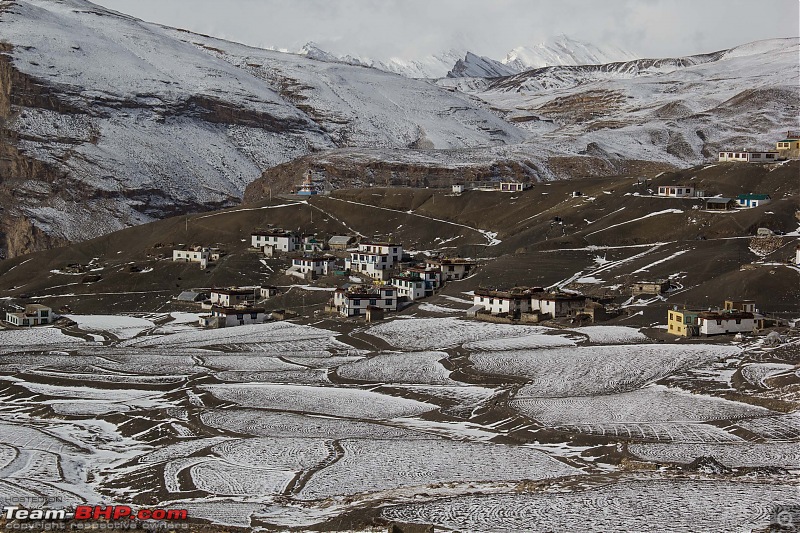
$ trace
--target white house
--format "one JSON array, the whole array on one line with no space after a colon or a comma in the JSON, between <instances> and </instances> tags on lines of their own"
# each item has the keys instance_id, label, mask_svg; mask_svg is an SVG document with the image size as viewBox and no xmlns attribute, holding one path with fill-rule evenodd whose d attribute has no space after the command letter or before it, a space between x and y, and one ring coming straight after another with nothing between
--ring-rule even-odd
<instances>
[{"instance_id":1,"label":"white house","mask_svg":"<svg viewBox=\"0 0 800 533\"><path fill-rule=\"evenodd\" d=\"M255 248L262 249L266 246L272 247L274 251L287 252L292 252L297 251L300 247L302 242L300 237L291 232L275 231L258 231L251 233L251 245Z\"/></svg>"},{"instance_id":2,"label":"white house","mask_svg":"<svg viewBox=\"0 0 800 533\"><path fill-rule=\"evenodd\" d=\"M212 289L210 292L210 299L212 306L214 305L222 307L231 307L243 304L249 300L254 300L255 296L255 289L247 289L234 288L230 289Z\"/></svg>"},{"instance_id":3,"label":"white house","mask_svg":"<svg viewBox=\"0 0 800 533\"><path fill-rule=\"evenodd\" d=\"M173 261L195 262L203 264L207 264L212 261L210 248L196 246L194 247L182 248L173 250Z\"/></svg>"},{"instance_id":4,"label":"white house","mask_svg":"<svg viewBox=\"0 0 800 533\"><path fill-rule=\"evenodd\" d=\"M262 286L259 291L261 299L268 299L274 297L279 294L277 287L271 286Z\"/></svg>"},{"instance_id":5,"label":"white house","mask_svg":"<svg viewBox=\"0 0 800 533\"><path fill-rule=\"evenodd\" d=\"M335 267L335 257L324 257L316 256L314 257L296 257L292 258L292 266L287 270L287 274L291 274L298 273L302 277L311 272L313 276L319 276L331 274Z\"/></svg>"},{"instance_id":6,"label":"white house","mask_svg":"<svg viewBox=\"0 0 800 533\"><path fill-rule=\"evenodd\" d=\"M378 280L387 280L390 276L390 269L394 268L402 257L403 252L401 244L378 243L367 242L359 244L359 251L351 252L350 257L345 259L345 269L350 270L355 273L361 273Z\"/></svg>"},{"instance_id":7,"label":"white house","mask_svg":"<svg viewBox=\"0 0 800 533\"><path fill-rule=\"evenodd\" d=\"M403 251L402 244L398 243L366 242L359 243L359 252L382 254L389 255L389 262L396 263L402 259Z\"/></svg>"},{"instance_id":8,"label":"white house","mask_svg":"<svg viewBox=\"0 0 800 533\"><path fill-rule=\"evenodd\" d=\"M462 184L456 184L452 185L452 192L456 194L460 194L464 192L464 185Z\"/></svg>"},{"instance_id":9,"label":"white house","mask_svg":"<svg viewBox=\"0 0 800 533\"><path fill-rule=\"evenodd\" d=\"M499 191L504 192L520 192L529 187L525 183L511 182L501 182Z\"/></svg>"},{"instance_id":10,"label":"white house","mask_svg":"<svg viewBox=\"0 0 800 533\"><path fill-rule=\"evenodd\" d=\"M500 291L484 289L476 289L474 293L473 301L475 306L480 305L486 310L493 314L504 313L515 315L530 311L531 295L529 291Z\"/></svg>"},{"instance_id":11,"label":"white house","mask_svg":"<svg viewBox=\"0 0 800 533\"><path fill-rule=\"evenodd\" d=\"M739 207L748 208L752 208L767 204L771 202L770 196L766 194L757 194L750 193L746 194L741 194L737 196L736 200Z\"/></svg>"},{"instance_id":12,"label":"white house","mask_svg":"<svg viewBox=\"0 0 800 533\"><path fill-rule=\"evenodd\" d=\"M574 312L583 309L586 303L586 297L580 295L561 293L545 293L531 297L531 309L535 311L537 310L544 314L550 314L553 318L570 316Z\"/></svg>"},{"instance_id":13,"label":"white house","mask_svg":"<svg viewBox=\"0 0 800 533\"><path fill-rule=\"evenodd\" d=\"M777 162L779 153L776 151L756 152L748 151L726 152L719 152L718 159L719 162L740 162L763 163Z\"/></svg>"},{"instance_id":14,"label":"white house","mask_svg":"<svg viewBox=\"0 0 800 533\"><path fill-rule=\"evenodd\" d=\"M201 315L199 318L199 324L204 327L226 327L242 325L263 323L266 318L265 308L242 307L212 306L210 315Z\"/></svg>"},{"instance_id":15,"label":"white house","mask_svg":"<svg viewBox=\"0 0 800 533\"><path fill-rule=\"evenodd\" d=\"M425 261L426 268L438 268L441 273L441 279L443 282L463 279L468 276L472 269L476 266L476 262L457 258L455 259L427 260Z\"/></svg>"},{"instance_id":16,"label":"white house","mask_svg":"<svg viewBox=\"0 0 800 533\"><path fill-rule=\"evenodd\" d=\"M755 319L753 313L738 311L705 311L698 313L699 333L704 336L731 333L748 332L753 330L755 325Z\"/></svg>"},{"instance_id":17,"label":"white house","mask_svg":"<svg viewBox=\"0 0 800 533\"><path fill-rule=\"evenodd\" d=\"M397 311L397 292L396 288L388 285L377 288L371 288L357 287L348 289L340 288L334 292L333 304L338 314L345 317L366 315L367 308L372 307L378 308L387 311Z\"/></svg>"},{"instance_id":18,"label":"white house","mask_svg":"<svg viewBox=\"0 0 800 533\"><path fill-rule=\"evenodd\" d=\"M413 267L408 269L407 274L414 278L420 278L424 283L426 296L430 296L443 285L442 280L441 270L437 268L419 267Z\"/></svg>"},{"instance_id":19,"label":"white house","mask_svg":"<svg viewBox=\"0 0 800 533\"><path fill-rule=\"evenodd\" d=\"M15 326L23 327L50 324L55 320L51 308L41 304L27 304L24 311L12 312L6 312L6 322Z\"/></svg>"},{"instance_id":20,"label":"white house","mask_svg":"<svg viewBox=\"0 0 800 533\"><path fill-rule=\"evenodd\" d=\"M795 264L799 266L800 266L800 245L797 245L796 248Z\"/></svg>"},{"instance_id":21,"label":"white house","mask_svg":"<svg viewBox=\"0 0 800 533\"><path fill-rule=\"evenodd\" d=\"M412 301L426 297L426 284L424 280L416 276L406 275L392 277L390 282L397 290L398 297L405 297Z\"/></svg>"},{"instance_id":22,"label":"white house","mask_svg":"<svg viewBox=\"0 0 800 533\"><path fill-rule=\"evenodd\" d=\"M695 187L692 185L667 185L663 186L659 186L657 194L658 196L667 197L676 197L674 198L691 197L695 195Z\"/></svg>"}]
</instances>

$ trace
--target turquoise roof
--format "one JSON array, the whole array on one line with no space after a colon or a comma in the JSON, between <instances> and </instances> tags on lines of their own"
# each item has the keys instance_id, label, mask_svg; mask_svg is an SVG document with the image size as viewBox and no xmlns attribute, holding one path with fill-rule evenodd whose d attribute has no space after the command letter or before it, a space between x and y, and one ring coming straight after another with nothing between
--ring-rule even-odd
<instances>
[{"instance_id":1,"label":"turquoise roof","mask_svg":"<svg viewBox=\"0 0 800 533\"><path fill-rule=\"evenodd\" d=\"M746 194L741 194L737 196L737 199L742 200L765 200L770 199L770 196L766 194L757 194L750 193Z\"/></svg>"}]
</instances>

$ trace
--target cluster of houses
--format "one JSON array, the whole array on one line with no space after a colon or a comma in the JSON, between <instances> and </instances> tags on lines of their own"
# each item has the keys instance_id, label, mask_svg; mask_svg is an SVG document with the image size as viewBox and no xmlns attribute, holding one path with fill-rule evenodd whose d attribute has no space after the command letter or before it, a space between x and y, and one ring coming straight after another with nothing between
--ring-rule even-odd
<instances>
[{"instance_id":1,"label":"cluster of houses","mask_svg":"<svg viewBox=\"0 0 800 533\"><path fill-rule=\"evenodd\" d=\"M382 318L385 311L397 311L399 305L405 302L411 302L431 296L447 282L463 279L469 275L477 265L474 261L459 258L447 259L430 259L418 264L405 260L402 243L368 242L361 242L345 261L345 268L352 275L362 275L371 279L371 283L348 285L336 289L333 299L329 302L327 310L345 317L364 316L370 321Z\"/></svg>"},{"instance_id":2,"label":"cluster of houses","mask_svg":"<svg viewBox=\"0 0 800 533\"><path fill-rule=\"evenodd\" d=\"M455 194L461 194L466 190L470 190L490 192L521 192L532 187L530 183L514 182L477 181L476 181L465 184L456 184L452 185L452 192Z\"/></svg>"},{"instance_id":3,"label":"cluster of houses","mask_svg":"<svg viewBox=\"0 0 800 533\"><path fill-rule=\"evenodd\" d=\"M675 198L702 198L704 210L731 210L735 208L753 208L771 203L771 198L768 194L750 193L740 194L734 198L720 197L716 196L712 197L708 197L705 191L697 190L694 185L688 184L680 184L676 185L659 185L655 195L662 197Z\"/></svg>"},{"instance_id":4,"label":"cluster of houses","mask_svg":"<svg viewBox=\"0 0 800 533\"><path fill-rule=\"evenodd\" d=\"M800 158L800 132L796 131L788 131L785 138L776 142L776 149L767 151L748 151L744 150L732 151L719 151L718 156L718 162L770 163L790 159L796 159Z\"/></svg>"},{"instance_id":5,"label":"cluster of houses","mask_svg":"<svg viewBox=\"0 0 800 533\"><path fill-rule=\"evenodd\" d=\"M676 305L667 313L667 330L670 334L687 337L727 334L746 333L772 325L772 321L759 313L754 300L725 300L723 309L707 310L678 309Z\"/></svg>"},{"instance_id":6,"label":"cluster of houses","mask_svg":"<svg viewBox=\"0 0 800 533\"><path fill-rule=\"evenodd\" d=\"M509 290L481 289L474 290L473 301L474 306L467 310L467 316L479 318L495 318L515 320L526 322L539 322L543 320L570 317L593 322L608 319L608 314L604 305L581 294L571 293L546 291L543 287L525 288L516 287Z\"/></svg>"},{"instance_id":7,"label":"cluster of houses","mask_svg":"<svg viewBox=\"0 0 800 533\"><path fill-rule=\"evenodd\" d=\"M325 241L283 230L251 232L251 246L267 256L286 255L291 258L291 266L286 270L286 274L309 280L328 275L350 275L357 283L347 284L337 289L326 307L327 311L346 317L365 317L369 320L381 319L385 311L397 311L405 303L431 296L447 282L466 278L477 265L474 261L459 258L429 259L421 263L414 262L405 254L401 243L363 241L354 246L355 238L348 236L335 236ZM276 287L251 287L185 291L177 297L178 301L199 303L210 312L200 317L200 325L207 327L223 327L263 322L268 318L266 309L256 306L257 301L274 297L277 293ZM331 254L320 254L325 250L348 252L344 259ZM182 255L180 260L194 260L192 255L188 259Z\"/></svg>"}]
</instances>

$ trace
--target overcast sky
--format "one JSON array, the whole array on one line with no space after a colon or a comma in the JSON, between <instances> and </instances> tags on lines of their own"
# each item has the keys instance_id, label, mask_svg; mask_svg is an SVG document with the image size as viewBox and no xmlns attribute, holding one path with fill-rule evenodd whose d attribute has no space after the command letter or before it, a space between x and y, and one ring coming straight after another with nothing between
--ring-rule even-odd
<instances>
[{"instance_id":1,"label":"overcast sky","mask_svg":"<svg viewBox=\"0 0 800 533\"><path fill-rule=\"evenodd\" d=\"M759 39L800 36L800 3L796 0L223 0L93 0L99 4L143 19L260 47L271 47L295 51L311 40L330 52L379 59L391 58L414 59L452 49L467 48L478 54L501 59L515 46L531 46L561 33L598 45L615 45L645 57L664 57L716 51Z\"/></svg>"}]
</instances>

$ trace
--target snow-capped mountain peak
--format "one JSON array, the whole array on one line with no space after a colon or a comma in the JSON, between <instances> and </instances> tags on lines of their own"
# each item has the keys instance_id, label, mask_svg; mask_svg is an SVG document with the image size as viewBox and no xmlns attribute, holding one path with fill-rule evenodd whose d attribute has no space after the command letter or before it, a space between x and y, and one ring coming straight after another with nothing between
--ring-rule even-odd
<instances>
[{"instance_id":1,"label":"snow-capped mountain peak","mask_svg":"<svg viewBox=\"0 0 800 533\"><path fill-rule=\"evenodd\" d=\"M628 61L640 58L637 54L611 46L600 47L590 43L583 42L562 34L531 47L522 46L512 49L501 62L503 64L519 72L547 66L568 66L598 64L603 64L621 61Z\"/></svg>"},{"instance_id":2,"label":"snow-capped mountain peak","mask_svg":"<svg viewBox=\"0 0 800 533\"><path fill-rule=\"evenodd\" d=\"M454 78L468 77L493 78L507 76L517 73L517 70L498 61L484 56L479 56L468 51L463 59L459 59L451 70L447 73L447 77Z\"/></svg>"}]
</instances>

